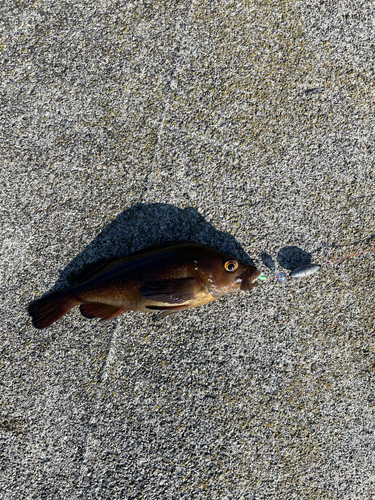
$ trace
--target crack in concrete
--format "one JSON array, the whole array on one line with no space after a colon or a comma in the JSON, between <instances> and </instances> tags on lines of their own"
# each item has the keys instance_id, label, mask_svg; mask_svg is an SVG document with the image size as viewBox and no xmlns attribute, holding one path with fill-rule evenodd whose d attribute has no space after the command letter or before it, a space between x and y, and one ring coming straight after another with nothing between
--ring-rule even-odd
<instances>
[{"instance_id":1,"label":"crack in concrete","mask_svg":"<svg viewBox=\"0 0 375 500\"><path fill-rule=\"evenodd\" d=\"M161 139L164 128L166 118L171 105L171 96L173 88L173 82L175 81L175 77L178 65L178 61L184 46L184 41L186 33L190 25L194 9L194 4L193 1L187 16L187 19L181 34L180 40L173 63L174 68L171 74L169 91L165 98L164 107L159 127L157 133L157 138L154 150L154 152L149 169L144 182L145 187L139 201L142 202L144 196L151 186L150 184L150 179L155 169L158 156L158 147L161 142Z\"/></svg>"},{"instance_id":2,"label":"crack in concrete","mask_svg":"<svg viewBox=\"0 0 375 500\"><path fill-rule=\"evenodd\" d=\"M97 413L101 404L101 400L100 396L102 391L102 384L108 379L108 371L113 361L116 347L116 339L121 326L120 322L115 328L108 342L108 346L102 367L98 375L96 396L93 411L93 416L90 420L89 427L84 448L83 458L76 486L76 493L79 497L79 491L86 476L88 471L87 463L90 457L90 447L95 445L95 441L93 438L93 427L96 423ZM145 194L149 188L149 180L155 168L158 156L158 145L160 144L166 118L171 105L170 100L172 92L172 83L177 70L177 62L182 50L184 38L191 21L192 13L193 15L194 4L192 3L181 37L179 46L174 61L174 68L172 72L170 89L165 99L164 107L160 124L157 134L157 140L155 146L154 154L152 159L150 168L145 180L145 188L138 202L141 203Z\"/></svg>"}]
</instances>

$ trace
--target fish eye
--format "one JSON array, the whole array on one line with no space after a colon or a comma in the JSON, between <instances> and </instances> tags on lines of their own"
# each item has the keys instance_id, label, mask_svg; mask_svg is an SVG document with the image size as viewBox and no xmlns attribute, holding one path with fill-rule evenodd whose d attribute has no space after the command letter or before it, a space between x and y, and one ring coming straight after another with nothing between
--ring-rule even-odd
<instances>
[{"instance_id":1,"label":"fish eye","mask_svg":"<svg viewBox=\"0 0 375 500\"><path fill-rule=\"evenodd\" d=\"M235 260L229 260L225 262L224 266L226 270L230 272L234 272L238 267L238 262Z\"/></svg>"}]
</instances>

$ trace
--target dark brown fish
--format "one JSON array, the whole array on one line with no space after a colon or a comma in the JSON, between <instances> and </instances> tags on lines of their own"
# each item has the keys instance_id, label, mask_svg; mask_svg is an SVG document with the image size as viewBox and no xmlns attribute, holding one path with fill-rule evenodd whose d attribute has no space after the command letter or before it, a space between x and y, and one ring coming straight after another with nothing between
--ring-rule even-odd
<instances>
[{"instance_id":1,"label":"dark brown fish","mask_svg":"<svg viewBox=\"0 0 375 500\"><path fill-rule=\"evenodd\" d=\"M172 242L147 248L122 258L117 258L100 265L82 284L53 293L30 304L28 311L32 318L34 326L41 329L50 326L75 306L79 304L82 315L87 318L110 319L128 310L149 311L159 311L161 316L202 305L220 298L226 294L239 290L248 291L257 284L253 281L261 274L254 266L242 262L202 244L190 242Z\"/></svg>"}]
</instances>

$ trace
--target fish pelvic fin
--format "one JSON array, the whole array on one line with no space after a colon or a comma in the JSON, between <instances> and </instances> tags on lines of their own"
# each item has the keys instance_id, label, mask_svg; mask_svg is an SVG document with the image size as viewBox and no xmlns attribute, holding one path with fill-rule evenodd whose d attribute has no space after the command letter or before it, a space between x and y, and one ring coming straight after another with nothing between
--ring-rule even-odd
<instances>
[{"instance_id":1,"label":"fish pelvic fin","mask_svg":"<svg viewBox=\"0 0 375 500\"><path fill-rule=\"evenodd\" d=\"M28 312L32 318L32 321L35 328L42 329L51 325L63 316L73 307L79 303L74 297L65 291L58 291L47 296L37 300L31 303L28 308Z\"/></svg>"},{"instance_id":2,"label":"fish pelvic fin","mask_svg":"<svg viewBox=\"0 0 375 500\"><path fill-rule=\"evenodd\" d=\"M153 319L158 319L162 317L164 317L171 314L177 313L181 311L189 308L191 306L176 306L172 307L164 306L146 306L147 309L151 311L160 311L156 314L155 314Z\"/></svg>"},{"instance_id":3,"label":"fish pelvic fin","mask_svg":"<svg viewBox=\"0 0 375 500\"><path fill-rule=\"evenodd\" d=\"M89 319L98 318L102 320L109 320L122 313L126 310L125 308L102 303L84 303L80 305L80 311L83 316Z\"/></svg>"}]
</instances>

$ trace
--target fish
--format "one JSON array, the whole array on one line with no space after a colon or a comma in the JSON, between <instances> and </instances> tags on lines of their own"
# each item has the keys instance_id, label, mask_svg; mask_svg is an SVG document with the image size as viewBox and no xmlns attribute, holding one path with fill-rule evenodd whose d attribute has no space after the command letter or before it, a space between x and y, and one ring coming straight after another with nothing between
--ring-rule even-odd
<instances>
[{"instance_id":1,"label":"fish","mask_svg":"<svg viewBox=\"0 0 375 500\"><path fill-rule=\"evenodd\" d=\"M252 265L220 252L204 244L186 241L165 243L148 247L124 257L112 259L98 265L86 276L83 282L68 288L56 291L31 303L28 308L34 327L41 329L49 327L75 306L79 306L81 314L86 318L92 319L109 320L127 311L158 312L158 316L164 316L203 305L239 290L249 291L258 284L256 280L261 273Z\"/></svg>"}]
</instances>

